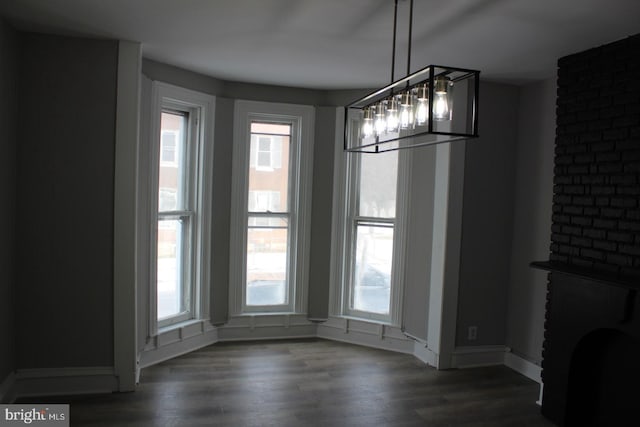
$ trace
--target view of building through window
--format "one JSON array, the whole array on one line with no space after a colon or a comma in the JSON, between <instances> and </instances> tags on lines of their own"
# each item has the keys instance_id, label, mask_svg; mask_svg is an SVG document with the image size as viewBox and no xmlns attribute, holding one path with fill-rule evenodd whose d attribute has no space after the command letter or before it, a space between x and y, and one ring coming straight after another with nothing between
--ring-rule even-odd
<instances>
[{"instance_id":1,"label":"view of building through window","mask_svg":"<svg viewBox=\"0 0 640 427\"><path fill-rule=\"evenodd\" d=\"M263 306L284 305L288 303L288 289L289 281L288 274L290 219L289 194L289 148L291 133L291 124L251 122L251 130L249 182L248 187L248 210L246 292L246 306Z\"/></svg>"},{"instance_id":2,"label":"view of building through window","mask_svg":"<svg viewBox=\"0 0 640 427\"><path fill-rule=\"evenodd\" d=\"M161 139L159 173L158 221L157 242L157 311L158 319L166 318L177 315L185 311L189 296L184 292L187 288L184 268L186 259L188 259L189 217L177 215L177 211L188 211L187 183L184 178L186 173L186 133L188 118L187 113L165 112L161 116Z\"/></svg>"}]
</instances>

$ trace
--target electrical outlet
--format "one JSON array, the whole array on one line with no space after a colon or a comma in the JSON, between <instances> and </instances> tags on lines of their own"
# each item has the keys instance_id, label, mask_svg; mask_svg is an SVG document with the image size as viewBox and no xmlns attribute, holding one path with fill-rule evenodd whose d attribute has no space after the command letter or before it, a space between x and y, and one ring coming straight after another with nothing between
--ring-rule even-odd
<instances>
[{"instance_id":1,"label":"electrical outlet","mask_svg":"<svg viewBox=\"0 0 640 427\"><path fill-rule=\"evenodd\" d=\"M477 338L477 334L478 330L477 326L470 326L468 329L468 340L476 340Z\"/></svg>"}]
</instances>

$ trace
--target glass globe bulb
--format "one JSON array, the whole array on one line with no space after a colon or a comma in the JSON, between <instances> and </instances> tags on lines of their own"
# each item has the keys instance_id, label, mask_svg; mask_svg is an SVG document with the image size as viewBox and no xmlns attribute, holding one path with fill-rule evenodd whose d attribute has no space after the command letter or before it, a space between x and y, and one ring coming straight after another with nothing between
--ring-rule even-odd
<instances>
[{"instance_id":1,"label":"glass globe bulb","mask_svg":"<svg viewBox=\"0 0 640 427\"><path fill-rule=\"evenodd\" d=\"M372 119L364 119L362 127L362 134L364 138L372 137L373 133L373 123Z\"/></svg>"},{"instance_id":2,"label":"glass globe bulb","mask_svg":"<svg viewBox=\"0 0 640 427\"><path fill-rule=\"evenodd\" d=\"M387 101L386 120L386 127L388 132L396 132L400 123L398 115L398 103L397 99L392 98Z\"/></svg>"},{"instance_id":3,"label":"glass globe bulb","mask_svg":"<svg viewBox=\"0 0 640 427\"><path fill-rule=\"evenodd\" d=\"M416 96L418 101L416 109L416 125L424 125L429 117L429 87L427 83L422 83L415 88Z\"/></svg>"},{"instance_id":4,"label":"glass globe bulb","mask_svg":"<svg viewBox=\"0 0 640 427\"><path fill-rule=\"evenodd\" d=\"M375 122L374 126L376 134L380 135L386 132L386 126L385 107L382 101L375 105L376 112L375 117Z\"/></svg>"},{"instance_id":5,"label":"glass globe bulb","mask_svg":"<svg viewBox=\"0 0 640 427\"><path fill-rule=\"evenodd\" d=\"M373 113L370 107L366 107L363 111L362 135L363 138L367 138L372 136L374 128L373 125Z\"/></svg>"},{"instance_id":6,"label":"glass globe bulb","mask_svg":"<svg viewBox=\"0 0 640 427\"><path fill-rule=\"evenodd\" d=\"M421 99L423 100L418 100L418 102L416 110L416 121L417 125L424 125L428 119L429 115L428 100L426 99Z\"/></svg>"},{"instance_id":7,"label":"glass globe bulb","mask_svg":"<svg viewBox=\"0 0 640 427\"><path fill-rule=\"evenodd\" d=\"M408 92L403 92L400 97L400 128L405 129L412 128L414 125L414 111L413 98L412 94Z\"/></svg>"},{"instance_id":8,"label":"glass globe bulb","mask_svg":"<svg viewBox=\"0 0 640 427\"><path fill-rule=\"evenodd\" d=\"M434 85L435 99L434 97L433 109L434 119L438 121L451 120L451 94L450 87L453 85L452 80L445 76L440 76L435 79Z\"/></svg>"},{"instance_id":9,"label":"glass globe bulb","mask_svg":"<svg viewBox=\"0 0 640 427\"><path fill-rule=\"evenodd\" d=\"M439 121L446 120L450 120L450 114L449 101L448 97L446 93L437 93L434 102L434 118Z\"/></svg>"}]
</instances>

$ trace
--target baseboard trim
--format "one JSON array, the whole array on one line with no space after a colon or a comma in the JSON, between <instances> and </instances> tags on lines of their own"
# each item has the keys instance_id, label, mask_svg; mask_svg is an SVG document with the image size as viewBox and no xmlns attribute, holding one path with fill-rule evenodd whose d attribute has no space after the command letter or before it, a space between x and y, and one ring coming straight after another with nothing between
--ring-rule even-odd
<instances>
[{"instance_id":1,"label":"baseboard trim","mask_svg":"<svg viewBox=\"0 0 640 427\"><path fill-rule=\"evenodd\" d=\"M318 336L315 331L315 327L312 328L308 327L300 328L296 330L285 332L280 331L278 327L264 327L257 330L253 330L241 328L236 329L236 330L224 329L220 331L222 336L218 342L231 342L254 341L277 340L297 339L314 338Z\"/></svg>"},{"instance_id":2,"label":"baseboard trim","mask_svg":"<svg viewBox=\"0 0 640 427\"><path fill-rule=\"evenodd\" d=\"M156 364L185 354L218 342L218 328L210 327L209 329L205 329L200 332L193 335L185 335L184 331L176 330L169 331L153 338L151 342L139 356L139 370Z\"/></svg>"},{"instance_id":3,"label":"baseboard trim","mask_svg":"<svg viewBox=\"0 0 640 427\"><path fill-rule=\"evenodd\" d=\"M0 384L0 403L7 404L11 403L15 400L13 397L12 393L15 386L15 377L16 377L14 372L10 372L6 377Z\"/></svg>"},{"instance_id":4,"label":"baseboard trim","mask_svg":"<svg viewBox=\"0 0 640 427\"><path fill-rule=\"evenodd\" d=\"M534 381L540 384L542 383L541 376L542 368L528 360L525 359L511 352L507 352L504 356L504 364L508 367Z\"/></svg>"},{"instance_id":5,"label":"baseboard trim","mask_svg":"<svg viewBox=\"0 0 640 427\"><path fill-rule=\"evenodd\" d=\"M317 336L317 324L307 319L306 314L301 313L299 314L265 314L233 316L225 325L219 327L219 341L238 341L282 339L308 338Z\"/></svg>"},{"instance_id":6,"label":"baseboard trim","mask_svg":"<svg viewBox=\"0 0 640 427\"><path fill-rule=\"evenodd\" d=\"M438 354L429 349L427 343L423 341L419 340L415 340L414 345L413 354L416 358L429 366L436 367L437 369L438 363Z\"/></svg>"},{"instance_id":7,"label":"baseboard trim","mask_svg":"<svg viewBox=\"0 0 640 427\"><path fill-rule=\"evenodd\" d=\"M414 354L414 341L406 337L399 328L391 326L346 318L331 318L326 322L317 326L317 337L337 341L360 345L408 354Z\"/></svg>"},{"instance_id":8,"label":"baseboard trim","mask_svg":"<svg viewBox=\"0 0 640 427\"><path fill-rule=\"evenodd\" d=\"M508 350L506 346L502 345L488 345L484 346L455 347L452 357L452 368L469 368L486 366L503 365L505 358L505 354Z\"/></svg>"},{"instance_id":9,"label":"baseboard trim","mask_svg":"<svg viewBox=\"0 0 640 427\"><path fill-rule=\"evenodd\" d=\"M110 393L118 390L118 379L115 374L113 367L74 367L70 368L49 368L16 370L15 379L11 388L8 393L8 400L15 401L20 398L27 397L92 394Z\"/></svg>"}]
</instances>

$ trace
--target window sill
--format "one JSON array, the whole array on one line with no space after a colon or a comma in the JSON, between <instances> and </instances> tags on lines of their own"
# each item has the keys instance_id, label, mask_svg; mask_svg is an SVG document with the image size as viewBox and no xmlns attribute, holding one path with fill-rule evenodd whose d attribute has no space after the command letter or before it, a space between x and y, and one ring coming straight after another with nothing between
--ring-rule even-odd
<instances>
[{"instance_id":1,"label":"window sill","mask_svg":"<svg viewBox=\"0 0 640 427\"><path fill-rule=\"evenodd\" d=\"M283 312L246 312L233 315L229 317L236 318L250 317L254 317L283 316L306 316L308 313L298 312L292 312L287 311Z\"/></svg>"},{"instance_id":2,"label":"window sill","mask_svg":"<svg viewBox=\"0 0 640 427\"><path fill-rule=\"evenodd\" d=\"M381 320L355 316L351 315L331 315L330 317L338 319L343 319L351 321L355 321L368 323L390 327L400 328L400 325L396 325L389 321L385 321Z\"/></svg>"}]
</instances>

